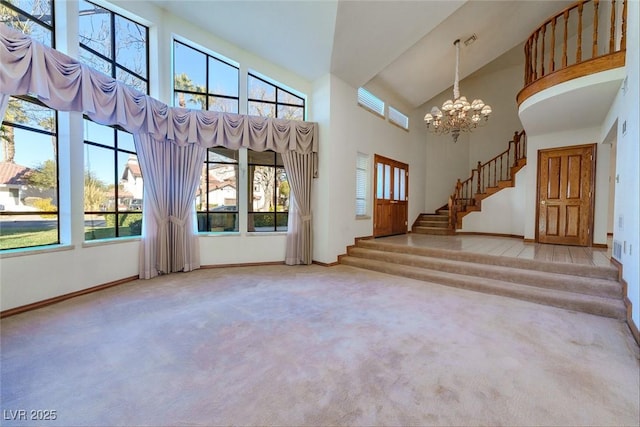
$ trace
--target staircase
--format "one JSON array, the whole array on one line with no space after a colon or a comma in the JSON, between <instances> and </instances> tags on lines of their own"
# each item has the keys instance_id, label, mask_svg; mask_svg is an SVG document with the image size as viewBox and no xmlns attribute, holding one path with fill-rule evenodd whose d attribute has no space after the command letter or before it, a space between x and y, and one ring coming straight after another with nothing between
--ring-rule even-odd
<instances>
[{"instance_id":1,"label":"staircase","mask_svg":"<svg viewBox=\"0 0 640 427\"><path fill-rule=\"evenodd\" d=\"M515 132L506 150L483 164L480 160L476 168L471 170L471 176L463 182L458 179L454 191L450 197L448 204L439 209L433 214L420 213L412 228L412 232L423 234L455 234L455 230L462 228L462 220L468 213L481 211L481 201L503 189L515 186L515 174L526 165L526 135L524 131ZM446 233L441 215L448 215Z\"/></svg>"},{"instance_id":2,"label":"staircase","mask_svg":"<svg viewBox=\"0 0 640 427\"><path fill-rule=\"evenodd\" d=\"M481 254L386 243L372 239L357 241L355 245L348 248L347 254L339 259L342 264L469 290L508 297L545 305L617 319L625 319L626 311L623 301L623 288L618 279L618 271L612 266L596 266L553 263Z\"/></svg>"}]
</instances>

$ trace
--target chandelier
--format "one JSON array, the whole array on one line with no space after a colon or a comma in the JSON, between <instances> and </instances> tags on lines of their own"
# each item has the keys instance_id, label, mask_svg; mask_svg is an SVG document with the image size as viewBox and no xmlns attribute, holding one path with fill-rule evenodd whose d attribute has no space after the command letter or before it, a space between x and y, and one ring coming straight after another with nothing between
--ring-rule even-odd
<instances>
[{"instance_id":1,"label":"chandelier","mask_svg":"<svg viewBox=\"0 0 640 427\"><path fill-rule=\"evenodd\" d=\"M447 134L451 133L455 143L461 132L470 132L475 128L486 124L492 111L491 107L487 105L480 99L476 99L471 103L468 102L465 96L460 96L459 85L459 45L460 41L459 39L454 42L456 49L456 60L455 75L453 91L455 101L448 100L439 108L435 106L424 116L424 120L429 131L435 134Z\"/></svg>"}]
</instances>

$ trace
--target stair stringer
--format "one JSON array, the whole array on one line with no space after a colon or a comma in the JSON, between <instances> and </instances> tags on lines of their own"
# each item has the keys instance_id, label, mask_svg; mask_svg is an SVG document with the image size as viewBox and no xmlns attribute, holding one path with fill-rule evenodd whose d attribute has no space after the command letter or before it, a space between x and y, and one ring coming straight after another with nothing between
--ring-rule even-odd
<instances>
[{"instance_id":1,"label":"stair stringer","mask_svg":"<svg viewBox=\"0 0 640 427\"><path fill-rule=\"evenodd\" d=\"M502 235L524 236L525 226L523 219L525 218L525 205L527 190L526 186L528 169L525 164L512 178L515 184L513 187L506 187L483 199L481 203L481 210L475 211L467 212L462 219L462 227L458 228L457 232L501 234Z\"/></svg>"}]
</instances>

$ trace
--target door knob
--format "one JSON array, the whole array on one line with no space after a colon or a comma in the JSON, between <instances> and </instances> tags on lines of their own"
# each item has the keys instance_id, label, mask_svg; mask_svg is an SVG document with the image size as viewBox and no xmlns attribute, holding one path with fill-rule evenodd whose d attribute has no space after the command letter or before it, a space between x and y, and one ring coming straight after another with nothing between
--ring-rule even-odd
<instances>
[{"instance_id":1,"label":"door knob","mask_svg":"<svg viewBox=\"0 0 640 427\"><path fill-rule=\"evenodd\" d=\"M543 199L541 202L542 205L545 205L546 203L545 199L544 201Z\"/></svg>"}]
</instances>

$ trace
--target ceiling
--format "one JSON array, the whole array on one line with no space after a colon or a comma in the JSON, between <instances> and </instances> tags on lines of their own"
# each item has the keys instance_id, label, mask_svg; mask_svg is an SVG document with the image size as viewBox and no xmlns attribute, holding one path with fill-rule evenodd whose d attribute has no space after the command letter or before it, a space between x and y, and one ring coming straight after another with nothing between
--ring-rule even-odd
<instances>
[{"instance_id":1,"label":"ceiling","mask_svg":"<svg viewBox=\"0 0 640 427\"><path fill-rule=\"evenodd\" d=\"M468 47L461 43L460 78L464 78L522 43L544 20L573 2L548 0L494 0L432 0L405 1L397 0L240 0L184 0L180 1L150 0L155 4L246 50L312 81L330 72L354 87L375 83L393 92L410 107L418 107L452 85L455 60L454 39L465 40L475 33L477 41ZM207 13L202 13L205 3Z\"/></svg>"}]
</instances>

